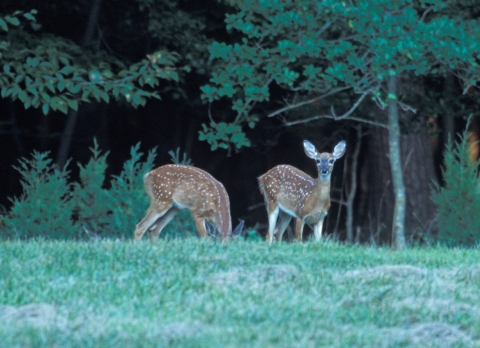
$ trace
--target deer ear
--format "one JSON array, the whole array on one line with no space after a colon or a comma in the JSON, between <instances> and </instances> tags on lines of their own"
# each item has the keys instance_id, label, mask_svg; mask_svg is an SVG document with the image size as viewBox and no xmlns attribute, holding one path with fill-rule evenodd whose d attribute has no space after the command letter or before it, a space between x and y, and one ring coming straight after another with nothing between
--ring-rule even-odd
<instances>
[{"instance_id":1,"label":"deer ear","mask_svg":"<svg viewBox=\"0 0 480 348\"><path fill-rule=\"evenodd\" d=\"M212 237L218 237L220 234L217 228L210 222L206 219L204 220L205 226L205 228L208 234Z\"/></svg>"},{"instance_id":2,"label":"deer ear","mask_svg":"<svg viewBox=\"0 0 480 348\"><path fill-rule=\"evenodd\" d=\"M318 153L314 145L310 142L306 140L304 140L304 149L307 156L313 159L314 159L317 157Z\"/></svg>"},{"instance_id":3,"label":"deer ear","mask_svg":"<svg viewBox=\"0 0 480 348\"><path fill-rule=\"evenodd\" d=\"M346 150L346 141L342 140L336 145L332 154L333 155L335 159L341 158L344 154Z\"/></svg>"},{"instance_id":4,"label":"deer ear","mask_svg":"<svg viewBox=\"0 0 480 348\"><path fill-rule=\"evenodd\" d=\"M243 230L244 224L244 220L241 220L239 223L232 232L231 235L232 237L236 237L240 236Z\"/></svg>"}]
</instances>

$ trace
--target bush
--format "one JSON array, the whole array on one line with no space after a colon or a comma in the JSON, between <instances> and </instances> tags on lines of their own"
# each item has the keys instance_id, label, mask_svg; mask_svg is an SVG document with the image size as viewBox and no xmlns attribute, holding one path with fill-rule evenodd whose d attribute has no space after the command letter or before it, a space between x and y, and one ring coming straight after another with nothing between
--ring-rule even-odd
<instances>
[{"instance_id":1,"label":"bush","mask_svg":"<svg viewBox=\"0 0 480 348\"><path fill-rule=\"evenodd\" d=\"M135 226L144 215L148 207L149 203L143 184L143 176L154 167L154 162L156 155L156 148L149 151L145 162L139 161L144 153L138 152L140 143L132 147L130 154L131 158L125 162L122 172L118 176L114 176L111 181L111 187L108 193L108 200L112 214L109 226L105 233L109 236L120 237L129 239L132 238Z\"/></svg>"},{"instance_id":2,"label":"bush","mask_svg":"<svg viewBox=\"0 0 480 348\"><path fill-rule=\"evenodd\" d=\"M111 208L112 204L108 191L104 186L106 180L105 175L107 167L106 159L108 155L108 152L102 155L98 147L98 144L94 138L94 146L91 150L93 156L85 166L79 163L78 164L80 171L79 175L80 179L80 183L74 183L73 198L76 210L76 218L79 224L87 235L93 236L104 237L108 236L109 227L112 219L112 212Z\"/></svg>"},{"instance_id":3,"label":"bush","mask_svg":"<svg viewBox=\"0 0 480 348\"><path fill-rule=\"evenodd\" d=\"M432 199L437 204L438 218L438 240L440 243L452 246L472 246L480 243L480 191L478 175L478 169L480 164L480 160L474 161L469 157L468 131L466 130L460 136L460 141L454 144L450 141L446 148L442 173L445 183L444 187L436 187L432 195ZM467 129L470 122L470 118L467 124Z\"/></svg>"},{"instance_id":4,"label":"bush","mask_svg":"<svg viewBox=\"0 0 480 348\"><path fill-rule=\"evenodd\" d=\"M92 157L86 165L78 164L80 181L74 184L69 183L69 172L66 168L61 171L48 157L48 153L33 153L31 160L21 159L19 167L15 167L21 175L23 192L21 196L12 200L13 205L11 210L0 219L3 238L22 238L41 237L49 239L90 238L113 238L130 239L137 223L142 219L149 205L149 199L144 190L143 176L154 167L156 152L155 148L148 152L146 160L141 162L143 153L139 151L140 143L132 147L129 160L124 164L122 172L117 176L113 176L109 184L105 176L108 152L102 154L95 139L92 150ZM182 210L162 232L162 236L174 237L191 235L195 228L190 212ZM173 161L179 161L178 149L176 156L172 155ZM188 161L185 155L182 162Z\"/></svg>"},{"instance_id":5,"label":"bush","mask_svg":"<svg viewBox=\"0 0 480 348\"><path fill-rule=\"evenodd\" d=\"M55 239L64 239L76 237L79 231L78 227L72 219L72 215L75 207L71 192L71 186L68 182L69 176L68 163L62 171L47 157L49 153L42 153L34 152L31 160L23 159L19 160L20 165L14 168L20 173L23 192L20 197L14 197L11 201L13 205L9 213L2 217L3 233L4 237L23 239L35 237L41 237Z\"/></svg>"}]
</instances>

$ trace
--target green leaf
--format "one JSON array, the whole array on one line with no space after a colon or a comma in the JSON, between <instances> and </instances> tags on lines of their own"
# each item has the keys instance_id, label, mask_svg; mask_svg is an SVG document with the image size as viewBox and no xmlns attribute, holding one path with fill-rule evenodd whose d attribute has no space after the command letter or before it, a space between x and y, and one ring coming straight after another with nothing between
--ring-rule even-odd
<instances>
[{"instance_id":1,"label":"green leaf","mask_svg":"<svg viewBox=\"0 0 480 348\"><path fill-rule=\"evenodd\" d=\"M102 99L107 103L109 103L109 95L105 92L101 91L100 94L101 99Z\"/></svg>"},{"instance_id":2,"label":"green leaf","mask_svg":"<svg viewBox=\"0 0 480 348\"><path fill-rule=\"evenodd\" d=\"M45 86L53 93L55 93L55 88L53 84L54 83L48 82L44 84L46 85Z\"/></svg>"},{"instance_id":3,"label":"green leaf","mask_svg":"<svg viewBox=\"0 0 480 348\"><path fill-rule=\"evenodd\" d=\"M65 82L66 81L62 80L58 82L57 87L60 92L63 92L66 86Z\"/></svg>"},{"instance_id":4,"label":"green leaf","mask_svg":"<svg viewBox=\"0 0 480 348\"><path fill-rule=\"evenodd\" d=\"M110 79L113 78L114 75L113 74L110 70L106 70L102 72L102 75L106 78Z\"/></svg>"},{"instance_id":5,"label":"green leaf","mask_svg":"<svg viewBox=\"0 0 480 348\"><path fill-rule=\"evenodd\" d=\"M78 104L77 100L68 100L67 103L68 101L68 106L72 109L76 111L78 110Z\"/></svg>"},{"instance_id":6,"label":"green leaf","mask_svg":"<svg viewBox=\"0 0 480 348\"><path fill-rule=\"evenodd\" d=\"M28 98L24 103L24 108L26 109L30 108L32 104L31 103L32 99L31 101L31 98Z\"/></svg>"},{"instance_id":7,"label":"green leaf","mask_svg":"<svg viewBox=\"0 0 480 348\"><path fill-rule=\"evenodd\" d=\"M178 82L178 74L177 72L173 70L168 69L166 70L161 70L157 72L156 76L166 79L173 80Z\"/></svg>"},{"instance_id":8,"label":"green leaf","mask_svg":"<svg viewBox=\"0 0 480 348\"><path fill-rule=\"evenodd\" d=\"M43 104L42 109L42 110L45 116L46 115L47 115L49 111L49 106L47 103Z\"/></svg>"},{"instance_id":9,"label":"green leaf","mask_svg":"<svg viewBox=\"0 0 480 348\"><path fill-rule=\"evenodd\" d=\"M66 66L70 65L69 64L69 62L67 58L62 56L61 56L57 58L59 59L59 61Z\"/></svg>"},{"instance_id":10,"label":"green leaf","mask_svg":"<svg viewBox=\"0 0 480 348\"><path fill-rule=\"evenodd\" d=\"M65 114L69 113L68 112L68 104L63 100L59 100L57 104L58 110L59 110Z\"/></svg>"},{"instance_id":11,"label":"green leaf","mask_svg":"<svg viewBox=\"0 0 480 348\"><path fill-rule=\"evenodd\" d=\"M19 22L18 18L9 16L6 16L4 17L6 21L15 26L18 26L20 24L20 20Z\"/></svg>"},{"instance_id":12,"label":"green leaf","mask_svg":"<svg viewBox=\"0 0 480 348\"><path fill-rule=\"evenodd\" d=\"M27 59L27 64L32 67L34 67L38 66L39 62L40 62L38 58L36 57L33 58L29 57Z\"/></svg>"},{"instance_id":13,"label":"green leaf","mask_svg":"<svg viewBox=\"0 0 480 348\"><path fill-rule=\"evenodd\" d=\"M35 17L31 14L33 13L25 13L23 16L27 19L33 21L35 21Z\"/></svg>"},{"instance_id":14,"label":"green leaf","mask_svg":"<svg viewBox=\"0 0 480 348\"><path fill-rule=\"evenodd\" d=\"M45 102L50 103L51 99L51 97L47 94L49 93L41 92L40 94L42 98Z\"/></svg>"},{"instance_id":15,"label":"green leaf","mask_svg":"<svg viewBox=\"0 0 480 348\"><path fill-rule=\"evenodd\" d=\"M94 97L97 101L100 101L100 92L98 88L93 88L92 91L92 93Z\"/></svg>"},{"instance_id":16,"label":"green leaf","mask_svg":"<svg viewBox=\"0 0 480 348\"><path fill-rule=\"evenodd\" d=\"M1 18L0 19L0 28L3 30L8 32L8 27L6 22Z\"/></svg>"},{"instance_id":17,"label":"green leaf","mask_svg":"<svg viewBox=\"0 0 480 348\"><path fill-rule=\"evenodd\" d=\"M78 93L80 91L81 87L81 85L77 84L67 84L67 90L72 93Z\"/></svg>"},{"instance_id":18,"label":"green leaf","mask_svg":"<svg viewBox=\"0 0 480 348\"><path fill-rule=\"evenodd\" d=\"M133 102L135 105L139 105L141 102L141 97L136 93L134 93L133 96Z\"/></svg>"},{"instance_id":19,"label":"green leaf","mask_svg":"<svg viewBox=\"0 0 480 348\"><path fill-rule=\"evenodd\" d=\"M99 71L95 70L89 72L89 78L91 82L97 82L101 81L101 73Z\"/></svg>"},{"instance_id":20,"label":"green leaf","mask_svg":"<svg viewBox=\"0 0 480 348\"><path fill-rule=\"evenodd\" d=\"M21 90L20 92L19 90L18 97L20 101L25 102L27 98L27 93L23 90Z\"/></svg>"},{"instance_id":21,"label":"green leaf","mask_svg":"<svg viewBox=\"0 0 480 348\"><path fill-rule=\"evenodd\" d=\"M59 98L58 97L54 97L52 98L51 99L49 105L52 110L56 111L58 108L58 102Z\"/></svg>"},{"instance_id":22,"label":"green leaf","mask_svg":"<svg viewBox=\"0 0 480 348\"><path fill-rule=\"evenodd\" d=\"M65 75L67 75L71 74L76 71L74 67L68 65L64 67L60 70L60 74L61 73Z\"/></svg>"}]
</instances>

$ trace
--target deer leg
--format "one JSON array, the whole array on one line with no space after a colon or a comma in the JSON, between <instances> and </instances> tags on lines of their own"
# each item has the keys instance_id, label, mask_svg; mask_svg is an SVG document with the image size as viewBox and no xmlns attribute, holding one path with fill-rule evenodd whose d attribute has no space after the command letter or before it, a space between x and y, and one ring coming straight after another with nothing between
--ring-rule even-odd
<instances>
[{"instance_id":1,"label":"deer leg","mask_svg":"<svg viewBox=\"0 0 480 348\"><path fill-rule=\"evenodd\" d=\"M282 212L278 215L280 215L280 219L277 225L276 230L276 240L277 242L281 242L282 237L291 220L292 217L289 215L283 212Z\"/></svg>"},{"instance_id":2,"label":"deer leg","mask_svg":"<svg viewBox=\"0 0 480 348\"><path fill-rule=\"evenodd\" d=\"M266 242L271 243L272 243L276 224L279 213L279 209L278 207L274 210L269 212L269 218L268 216L269 224L269 228L268 232L266 236Z\"/></svg>"},{"instance_id":3,"label":"deer leg","mask_svg":"<svg viewBox=\"0 0 480 348\"><path fill-rule=\"evenodd\" d=\"M314 234L315 241L319 241L321 240L323 225L324 218L322 218L317 222L318 223L313 226Z\"/></svg>"},{"instance_id":4,"label":"deer leg","mask_svg":"<svg viewBox=\"0 0 480 348\"><path fill-rule=\"evenodd\" d=\"M209 234L206 229L205 222L205 217L193 216L194 222L199 235L202 238L206 238L210 235Z\"/></svg>"},{"instance_id":5,"label":"deer leg","mask_svg":"<svg viewBox=\"0 0 480 348\"><path fill-rule=\"evenodd\" d=\"M174 207L170 209L152 225L149 229L149 235L151 240L156 239L158 238L160 234L163 229L175 216L180 210Z\"/></svg>"},{"instance_id":6,"label":"deer leg","mask_svg":"<svg viewBox=\"0 0 480 348\"><path fill-rule=\"evenodd\" d=\"M295 230L297 242L302 242L302 238L303 234L304 223L303 219L297 217L296 219L295 226Z\"/></svg>"},{"instance_id":7,"label":"deer leg","mask_svg":"<svg viewBox=\"0 0 480 348\"><path fill-rule=\"evenodd\" d=\"M134 240L138 240L141 239L147 229L149 229L154 225L156 221L168 212L169 208L166 208L166 209L158 213L155 212L149 209L146 215L136 226L136 228L134 234Z\"/></svg>"}]
</instances>

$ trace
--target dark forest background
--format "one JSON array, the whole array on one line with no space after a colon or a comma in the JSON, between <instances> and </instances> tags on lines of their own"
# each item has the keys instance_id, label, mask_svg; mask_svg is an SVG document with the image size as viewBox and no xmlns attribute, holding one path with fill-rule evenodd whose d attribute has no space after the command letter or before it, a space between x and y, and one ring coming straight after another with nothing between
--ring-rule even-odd
<instances>
[{"instance_id":1,"label":"dark forest background","mask_svg":"<svg viewBox=\"0 0 480 348\"><path fill-rule=\"evenodd\" d=\"M290 125L284 117L261 117L254 129L243 129L251 142L251 147L212 150L207 142L199 140L201 125L209 122L209 114L219 119L228 119L231 109L227 100L209 104L201 98L200 87L208 82L216 62L210 59L207 47L214 41L234 42L236 33L226 30L225 15L238 10L235 1L198 1L164 0L107 1L97 0L62 1L4 0L0 5L0 14L9 14L18 10L27 12L34 8L38 11L35 24L27 24L20 29L28 34L28 43L35 46L37 38L46 36L67 39L82 48L87 56L99 51L128 65L144 58L155 51L177 52L178 81L163 81L155 88L162 99L149 98L145 106L134 107L126 101L80 103L77 112L50 111L46 116L40 108L25 109L23 102L6 97L0 100L0 204L5 211L12 205L8 198L19 195L21 190L18 172L13 168L21 157L27 157L35 150L48 151L61 167L71 158L69 166L74 181L78 175L77 162L86 163L90 157L94 137L102 149L110 152L108 159L108 175L118 174L129 155L131 147L140 141L143 152L158 146L157 166L172 162L167 152L179 148L197 166L209 172L224 184L230 196L233 222L243 218L247 226L265 233L266 215L256 178L277 164L290 164L316 177L315 163L304 155L302 144L306 138L322 151L331 151L340 138L347 140L347 156L336 163L332 179L332 206L326 221L325 232L346 240L345 206L338 203L345 198L345 188L356 184L356 195L353 204L355 237L360 241L388 242L394 202L387 154L388 140L387 130L348 120L338 121L324 119ZM414 125L403 129L401 150L407 197L406 236L411 240L435 234L435 207L430 198L432 183L441 180L442 153L448 138L464 129L467 116L478 114L478 93L475 89L465 92L454 75L441 77L399 81L399 85L416 96L411 102L418 110ZM480 119L474 117L471 126L472 143L478 138ZM377 113L383 112L366 105L360 112ZM480 12L473 6L469 16L476 17ZM271 99L281 98L280 93L273 90ZM472 149L472 156L478 158L478 150Z\"/></svg>"}]
</instances>

